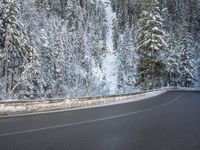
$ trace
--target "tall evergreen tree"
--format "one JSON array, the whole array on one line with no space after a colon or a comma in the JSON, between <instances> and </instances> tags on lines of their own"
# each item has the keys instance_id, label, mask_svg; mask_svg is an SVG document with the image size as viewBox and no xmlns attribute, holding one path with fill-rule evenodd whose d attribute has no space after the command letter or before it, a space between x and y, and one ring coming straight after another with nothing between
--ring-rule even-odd
<instances>
[{"instance_id":1,"label":"tall evergreen tree","mask_svg":"<svg viewBox=\"0 0 200 150\"><path fill-rule=\"evenodd\" d=\"M19 8L15 0L7 0L3 1L4 6L2 16L3 24L3 54L1 61L1 64L3 64L1 74L1 80L2 78L6 81L5 90L8 94L14 88L17 83L18 79L25 70L26 66L31 62L33 55L33 50L31 46L29 44L28 40L25 35L22 24L18 21L17 17Z\"/></svg>"},{"instance_id":2,"label":"tall evergreen tree","mask_svg":"<svg viewBox=\"0 0 200 150\"><path fill-rule=\"evenodd\" d=\"M178 42L174 36L175 35L171 35L170 39L169 37L168 46L169 44L168 48L169 52L168 50L166 57L167 56L168 60L167 58L167 67L166 65L167 75L166 82L168 86L177 86L179 85L180 75L181 74L179 68L179 64L180 60L179 51Z\"/></svg>"},{"instance_id":3,"label":"tall evergreen tree","mask_svg":"<svg viewBox=\"0 0 200 150\"><path fill-rule=\"evenodd\" d=\"M130 91L130 92L136 87L134 86L135 82L136 68L135 70L136 62L136 54L134 50L133 51L134 43L134 42L132 38L132 28L129 23L127 23L125 29L123 39L120 39L123 41L120 46L121 48L119 49L118 56L119 63L118 80L118 87L120 91L126 92Z\"/></svg>"},{"instance_id":4,"label":"tall evergreen tree","mask_svg":"<svg viewBox=\"0 0 200 150\"><path fill-rule=\"evenodd\" d=\"M179 68L181 75L180 82L179 80L179 85L183 87L192 87L192 86L194 82L195 77L194 76L194 63L193 65L194 59L194 55L192 39L191 35L187 32L184 31L182 34L180 41L180 48L179 46L180 51L179 53L180 59L179 64Z\"/></svg>"},{"instance_id":5,"label":"tall evergreen tree","mask_svg":"<svg viewBox=\"0 0 200 150\"><path fill-rule=\"evenodd\" d=\"M137 67L138 78L137 79L137 84L143 88L153 89L152 88L160 87L162 83L162 79L164 68L165 70L165 65L161 59L160 58L161 54L163 51L167 46L167 45L164 40L163 21L163 20L160 14L159 3L157 0L144 0L142 4L142 8L140 16L139 25L139 29L137 37L137 46L136 50L139 55L140 59L139 63Z\"/></svg>"}]
</instances>

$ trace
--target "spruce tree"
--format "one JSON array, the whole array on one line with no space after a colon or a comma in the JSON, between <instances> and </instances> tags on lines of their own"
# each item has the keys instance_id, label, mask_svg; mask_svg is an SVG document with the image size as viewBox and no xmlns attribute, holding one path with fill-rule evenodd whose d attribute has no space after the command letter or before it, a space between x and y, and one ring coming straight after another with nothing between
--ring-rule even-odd
<instances>
[{"instance_id":1,"label":"spruce tree","mask_svg":"<svg viewBox=\"0 0 200 150\"><path fill-rule=\"evenodd\" d=\"M193 65L194 59L194 53L192 37L191 37L190 33L184 31L182 34L179 45L180 45L179 50L180 48L179 56L180 54L179 69L181 74L180 78L179 85L183 87L192 87L195 78L194 73L194 63Z\"/></svg>"},{"instance_id":2,"label":"spruce tree","mask_svg":"<svg viewBox=\"0 0 200 150\"><path fill-rule=\"evenodd\" d=\"M29 64L25 66L24 70L21 74L17 82L10 93L11 96L18 99L24 99L22 100L29 99L33 99L40 98L42 95L43 88L42 85L42 81L43 83L41 76L41 68L40 64L38 60L37 52L36 52L34 48L34 56Z\"/></svg>"},{"instance_id":3,"label":"spruce tree","mask_svg":"<svg viewBox=\"0 0 200 150\"><path fill-rule=\"evenodd\" d=\"M138 77L137 78L137 85L142 86L140 87L150 89L155 88L161 86L163 73L164 73L165 65L161 59L160 58L161 54L163 51L167 46L167 45L164 40L163 21L162 17L161 17L159 8L158 6L159 4L157 0L146 0L142 2L139 24L139 29L137 37L137 45L136 50L139 55L140 59L137 68Z\"/></svg>"},{"instance_id":4,"label":"spruce tree","mask_svg":"<svg viewBox=\"0 0 200 150\"><path fill-rule=\"evenodd\" d=\"M136 72L135 68L136 60L136 55L134 50L133 52L134 43L132 39L132 28L129 23L126 23L126 25L123 37L123 41L120 46L121 48L119 49L118 56L119 63L118 80L118 86L119 90L124 92L128 91L130 92L134 89L135 79L135 72Z\"/></svg>"},{"instance_id":5,"label":"spruce tree","mask_svg":"<svg viewBox=\"0 0 200 150\"><path fill-rule=\"evenodd\" d=\"M180 75L181 74L179 68L180 57L179 54L179 49L178 42L174 36L175 35L171 35L170 39L169 37L168 46L169 44L168 49L169 51L167 53L167 55L166 55L168 59L167 60L167 64L166 68L167 72L167 77L166 81L168 86L177 86L179 85Z\"/></svg>"},{"instance_id":6,"label":"spruce tree","mask_svg":"<svg viewBox=\"0 0 200 150\"><path fill-rule=\"evenodd\" d=\"M1 78L5 78L6 82L5 88L7 94L8 93L14 88L18 81L18 79L21 75L25 69L27 65L31 62L33 54L33 50L29 44L24 32L22 24L18 21L17 17L19 8L15 0L7 0L3 1L4 6L2 16L3 32L3 45L2 43L3 51L3 55L1 59L1 64L3 64L2 68L1 77Z\"/></svg>"}]
</instances>

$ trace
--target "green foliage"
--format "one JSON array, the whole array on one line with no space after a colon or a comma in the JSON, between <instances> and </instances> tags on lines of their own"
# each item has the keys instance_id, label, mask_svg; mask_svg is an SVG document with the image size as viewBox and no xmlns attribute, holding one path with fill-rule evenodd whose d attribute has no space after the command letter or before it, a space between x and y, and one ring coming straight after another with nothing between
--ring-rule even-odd
<instances>
[{"instance_id":1,"label":"green foliage","mask_svg":"<svg viewBox=\"0 0 200 150\"><path fill-rule=\"evenodd\" d=\"M159 9L157 0L150 0L146 1L143 1L142 5L142 9L139 22L139 29L137 39L137 45L136 50L140 57L140 59L139 63L137 67L138 77L138 82L137 80L138 85L139 85L144 88L150 88L150 89L159 87L163 86L160 84L162 83L163 71L165 67L164 63L160 60L161 52L162 54L163 50L167 48L167 45L164 40L163 21L162 17L161 17Z\"/></svg>"},{"instance_id":2,"label":"green foliage","mask_svg":"<svg viewBox=\"0 0 200 150\"><path fill-rule=\"evenodd\" d=\"M140 59L137 68L137 81L136 85L143 89L149 89L158 88L162 86L161 84L161 80L165 73L165 71L164 71L166 66L165 65L161 60L152 60L151 58L145 57Z\"/></svg>"}]
</instances>

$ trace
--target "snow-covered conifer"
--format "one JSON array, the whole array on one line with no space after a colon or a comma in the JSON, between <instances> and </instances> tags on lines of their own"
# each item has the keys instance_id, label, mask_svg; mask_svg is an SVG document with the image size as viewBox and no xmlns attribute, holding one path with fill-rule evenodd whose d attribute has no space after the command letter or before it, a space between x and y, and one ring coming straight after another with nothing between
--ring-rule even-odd
<instances>
[{"instance_id":1,"label":"snow-covered conifer","mask_svg":"<svg viewBox=\"0 0 200 150\"><path fill-rule=\"evenodd\" d=\"M165 67L165 65L160 58L160 56L163 51L167 46L167 45L164 39L163 22L158 5L160 3L156 0L144 0L142 4L142 10L140 15L139 26L140 26L137 37L137 45L136 50L140 57L140 61L137 67L138 80L137 83L140 86L144 88L153 88L160 87L162 79L163 71Z\"/></svg>"},{"instance_id":2,"label":"snow-covered conifer","mask_svg":"<svg viewBox=\"0 0 200 150\"><path fill-rule=\"evenodd\" d=\"M169 59L166 59L167 64L166 68L167 72L167 77L166 79L167 85L172 86L177 86L179 85L180 75L181 74L179 70L179 64L180 60L179 51L178 42L174 36L175 35L171 35L171 36L168 42L168 50L166 56Z\"/></svg>"},{"instance_id":3,"label":"snow-covered conifer","mask_svg":"<svg viewBox=\"0 0 200 150\"><path fill-rule=\"evenodd\" d=\"M3 22L3 52L4 52L2 60L4 65L3 66L2 77L6 80L6 84L5 89L8 94L14 88L17 83L19 77L24 70L27 64L28 65L31 61L33 56L33 52L31 46L30 46L26 37L24 31L22 24L18 21L17 17L19 8L15 0L5 0L4 3L4 8L2 16Z\"/></svg>"},{"instance_id":4,"label":"snow-covered conifer","mask_svg":"<svg viewBox=\"0 0 200 150\"><path fill-rule=\"evenodd\" d=\"M134 89L135 87L134 83L135 85L136 67L136 54L134 50L133 51L134 43L134 42L132 38L132 28L129 23L127 23L125 29L123 39L120 39L124 42L122 43L121 44L121 49L119 49L118 54L119 65L118 78L118 87L120 91L122 90L123 92L128 91L130 91Z\"/></svg>"},{"instance_id":5,"label":"snow-covered conifer","mask_svg":"<svg viewBox=\"0 0 200 150\"><path fill-rule=\"evenodd\" d=\"M195 55L193 50L193 43L191 35L187 32L182 32L182 34L179 45L180 45L179 50L180 50L179 55L180 56L179 67L181 77L179 83L180 86L185 87L191 87L193 85L195 77L194 74L194 55Z\"/></svg>"}]
</instances>

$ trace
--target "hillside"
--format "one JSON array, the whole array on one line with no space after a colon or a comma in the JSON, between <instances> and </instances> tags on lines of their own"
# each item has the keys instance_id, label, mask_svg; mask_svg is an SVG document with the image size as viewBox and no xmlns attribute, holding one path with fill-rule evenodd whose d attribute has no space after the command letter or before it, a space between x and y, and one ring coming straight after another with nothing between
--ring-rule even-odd
<instances>
[{"instance_id":1,"label":"hillside","mask_svg":"<svg viewBox=\"0 0 200 150\"><path fill-rule=\"evenodd\" d=\"M200 0L159 0L159 3L155 0L57 0L0 0L0 94L2 99L13 98L22 98L63 97L73 97L103 95L118 93L128 93L143 89L147 89L158 88L167 86L200 87ZM152 34L159 38L154 40L151 36L149 45L147 36ZM155 51L156 55L150 54L144 50ZM162 43L157 39L163 39Z\"/></svg>"}]
</instances>

